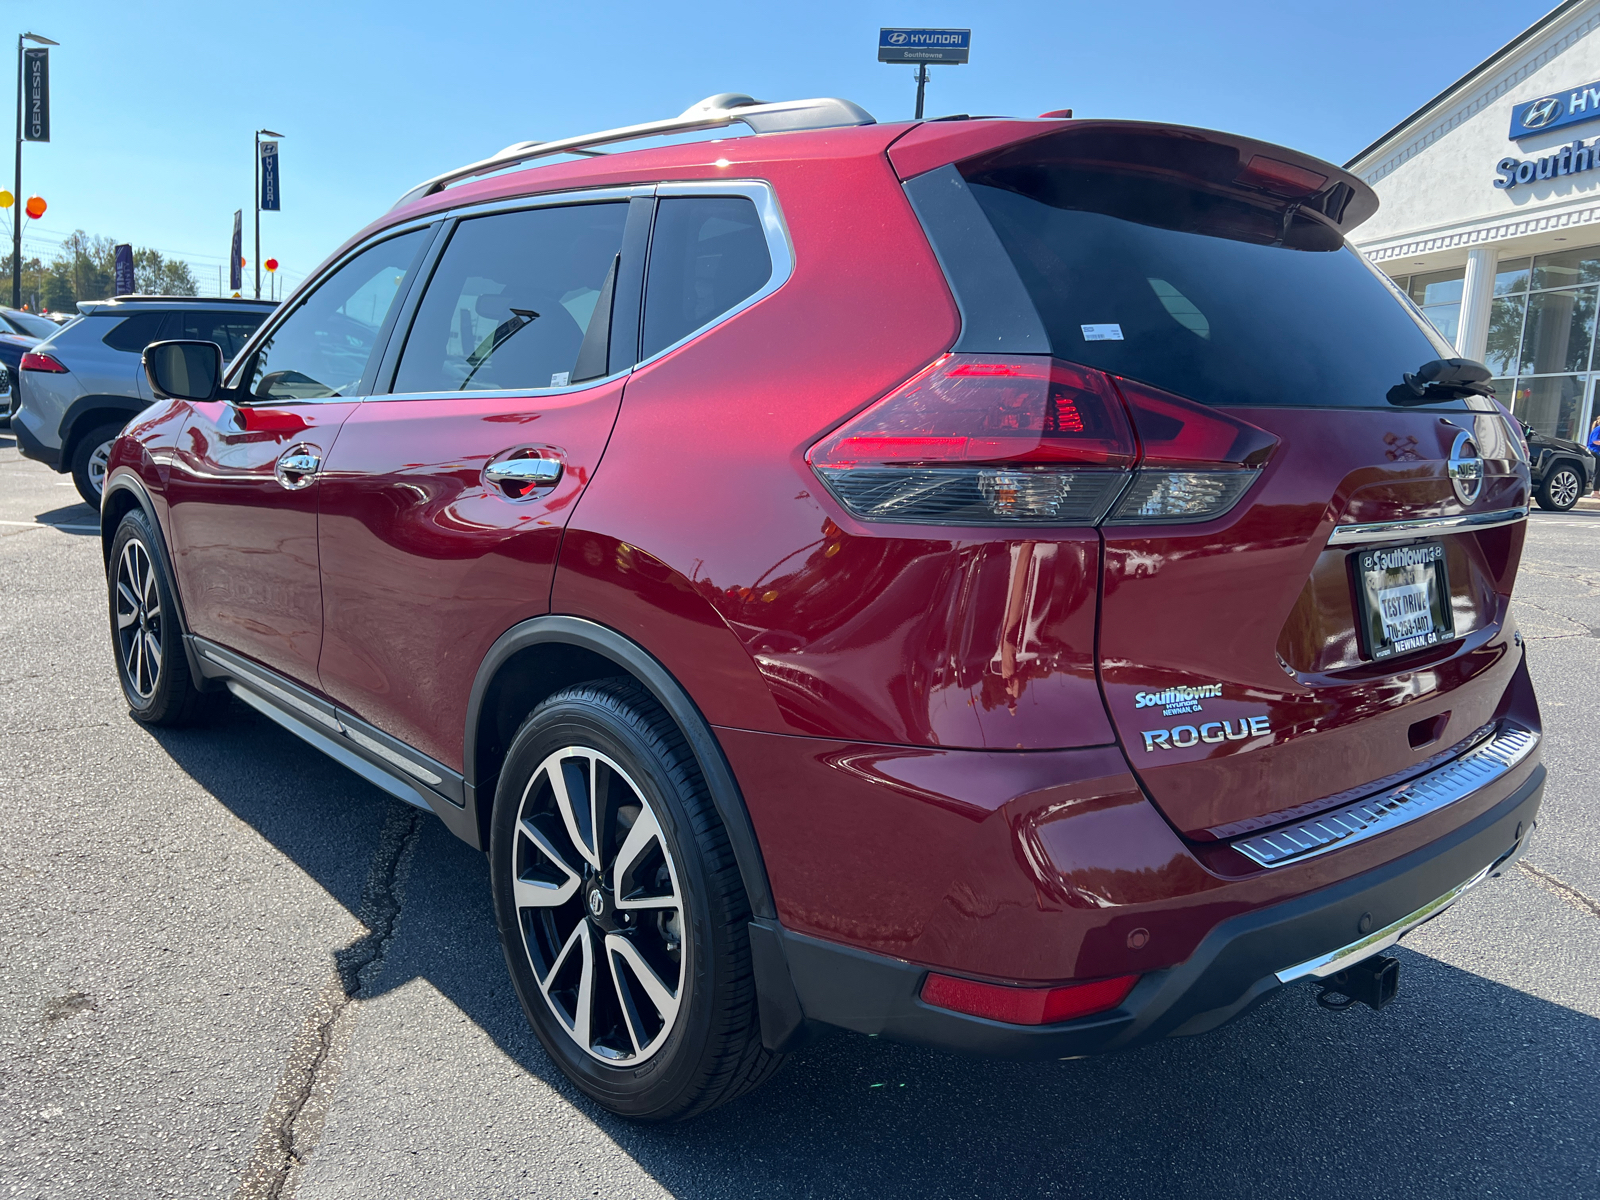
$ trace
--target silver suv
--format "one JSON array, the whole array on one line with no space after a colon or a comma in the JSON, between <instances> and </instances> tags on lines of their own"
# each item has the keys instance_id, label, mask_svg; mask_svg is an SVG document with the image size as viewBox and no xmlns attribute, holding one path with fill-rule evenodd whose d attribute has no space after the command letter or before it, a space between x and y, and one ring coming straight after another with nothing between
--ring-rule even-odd
<instances>
[{"instance_id":1,"label":"silver suv","mask_svg":"<svg viewBox=\"0 0 1600 1200\"><path fill-rule=\"evenodd\" d=\"M83 500L98 508L111 444L129 420L153 401L141 362L142 351L151 341L193 339L217 343L230 360L276 305L268 301L211 298L130 296L103 302L81 302L82 317L61 328L21 358L12 426L21 453L70 474Z\"/></svg>"}]
</instances>

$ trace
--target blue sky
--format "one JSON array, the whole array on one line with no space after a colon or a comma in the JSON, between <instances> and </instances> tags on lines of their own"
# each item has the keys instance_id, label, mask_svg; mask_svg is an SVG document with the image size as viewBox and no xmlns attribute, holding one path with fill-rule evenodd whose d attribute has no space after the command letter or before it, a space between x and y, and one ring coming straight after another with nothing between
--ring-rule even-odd
<instances>
[{"instance_id":1,"label":"blue sky","mask_svg":"<svg viewBox=\"0 0 1600 1200\"><path fill-rule=\"evenodd\" d=\"M549 138L672 115L711 93L739 90L765 100L835 94L855 100L882 120L906 119L913 109L913 69L874 61L879 25L971 27L972 64L932 69L928 115L959 112L1028 115L1069 106L1079 115L1174 121L1250 134L1343 162L1547 11L1554 0L1349 0L1339 5L1169 2L843 3L714 6L626 2L574 5L323 1L246 4L82 0L70 5L6 4L13 25L54 37L52 143L26 147L23 193L44 195L50 211L27 228L29 253L47 253L75 227L184 256L214 288L236 208L246 209L246 255L249 250L253 130L281 130L284 210L263 216L263 257L276 256L291 284L418 180L518 141Z\"/></svg>"}]
</instances>

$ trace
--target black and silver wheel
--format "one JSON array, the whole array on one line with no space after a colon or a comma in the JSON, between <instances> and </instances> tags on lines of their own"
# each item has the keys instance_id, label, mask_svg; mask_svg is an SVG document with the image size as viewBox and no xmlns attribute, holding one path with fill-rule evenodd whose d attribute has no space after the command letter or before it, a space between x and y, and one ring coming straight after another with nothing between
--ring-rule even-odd
<instances>
[{"instance_id":1,"label":"black and silver wheel","mask_svg":"<svg viewBox=\"0 0 1600 1200\"><path fill-rule=\"evenodd\" d=\"M615 1113L648 1120L683 1119L731 1098L768 1076L779 1060L760 1043L747 937L748 905L723 831L682 735L648 693L631 681L605 680L568 689L548 699L528 718L510 748L497 790L491 841L492 880L503 949L527 1017L553 1058L579 1087Z\"/></svg>"},{"instance_id":2,"label":"black and silver wheel","mask_svg":"<svg viewBox=\"0 0 1600 1200\"><path fill-rule=\"evenodd\" d=\"M1574 506L1582 493L1584 481L1582 472L1569 462L1560 462L1554 467L1537 490L1536 499L1541 508L1553 511L1568 511Z\"/></svg>"},{"instance_id":3,"label":"black and silver wheel","mask_svg":"<svg viewBox=\"0 0 1600 1200\"><path fill-rule=\"evenodd\" d=\"M111 450L123 427L121 424L106 424L89 431L77 444L73 452L71 466L72 479L82 499L96 509L100 506Z\"/></svg>"},{"instance_id":4,"label":"black and silver wheel","mask_svg":"<svg viewBox=\"0 0 1600 1200\"><path fill-rule=\"evenodd\" d=\"M132 715L144 723L163 725L182 723L191 717L200 698L190 679L170 584L154 549L154 538L142 510L135 510L125 515L114 538L108 576L111 629L120 683Z\"/></svg>"}]
</instances>

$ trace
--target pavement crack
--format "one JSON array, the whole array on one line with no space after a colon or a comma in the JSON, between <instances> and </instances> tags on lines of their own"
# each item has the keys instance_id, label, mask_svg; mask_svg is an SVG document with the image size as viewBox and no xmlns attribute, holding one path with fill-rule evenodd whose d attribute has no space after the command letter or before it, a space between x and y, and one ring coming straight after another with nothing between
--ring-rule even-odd
<instances>
[{"instance_id":1,"label":"pavement crack","mask_svg":"<svg viewBox=\"0 0 1600 1200\"><path fill-rule=\"evenodd\" d=\"M291 1045L285 1069L267 1111L254 1154L234 1194L234 1200L285 1200L294 1194L300 1171L320 1138L335 1085L352 1036L361 1001L371 996L385 965L402 913L405 883L420 834L423 813L414 808L391 801L363 889L358 916L366 932L334 954L334 971L314 1001Z\"/></svg>"},{"instance_id":2,"label":"pavement crack","mask_svg":"<svg viewBox=\"0 0 1600 1200\"><path fill-rule=\"evenodd\" d=\"M1580 891L1553 875L1529 864L1526 860L1519 860L1518 867L1543 887L1574 907L1591 916L1600 918L1600 902L1587 896Z\"/></svg>"}]
</instances>

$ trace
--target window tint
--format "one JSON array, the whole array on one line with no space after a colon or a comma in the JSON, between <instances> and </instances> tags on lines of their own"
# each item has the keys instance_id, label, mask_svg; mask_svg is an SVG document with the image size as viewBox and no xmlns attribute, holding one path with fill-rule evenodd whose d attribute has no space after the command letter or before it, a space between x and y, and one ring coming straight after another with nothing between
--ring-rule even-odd
<instances>
[{"instance_id":1,"label":"window tint","mask_svg":"<svg viewBox=\"0 0 1600 1200\"><path fill-rule=\"evenodd\" d=\"M45 318L14 310L9 310L4 314L6 320L17 332L42 339L47 338L58 332L61 326Z\"/></svg>"},{"instance_id":2,"label":"window tint","mask_svg":"<svg viewBox=\"0 0 1600 1200\"><path fill-rule=\"evenodd\" d=\"M642 354L645 359L682 339L758 291L772 275L772 263L755 203L743 197L679 197L660 200L653 233L646 291Z\"/></svg>"},{"instance_id":3,"label":"window tint","mask_svg":"<svg viewBox=\"0 0 1600 1200\"><path fill-rule=\"evenodd\" d=\"M267 315L265 311L208 311L203 310L183 310L170 314L172 320L163 333L163 340L176 339L209 341L220 345L225 360L230 360L239 352Z\"/></svg>"},{"instance_id":4,"label":"window tint","mask_svg":"<svg viewBox=\"0 0 1600 1200\"><path fill-rule=\"evenodd\" d=\"M143 312L133 314L117 322L102 338L103 343L116 350L133 353L140 353L152 342L164 339L163 324L168 314L160 312Z\"/></svg>"},{"instance_id":5,"label":"window tint","mask_svg":"<svg viewBox=\"0 0 1600 1200\"><path fill-rule=\"evenodd\" d=\"M1128 176L1041 167L995 171L968 182L1038 310L1056 356L1142 381L1204 403L1226 405L1382 406L1407 372L1455 352L1411 313L1393 290L1326 226L1295 230L1205 193ZM1444 294L1457 284L1429 279Z\"/></svg>"},{"instance_id":6,"label":"window tint","mask_svg":"<svg viewBox=\"0 0 1600 1200\"><path fill-rule=\"evenodd\" d=\"M247 372L247 390L255 397L282 400L311 399L351 395L357 388L376 345L377 336L415 258L432 231L421 228L366 249L329 276L264 340Z\"/></svg>"},{"instance_id":7,"label":"window tint","mask_svg":"<svg viewBox=\"0 0 1600 1200\"><path fill-rule=\"evenodd\" d=\"M429 283L406 342L392 390L397 393L557 387L606 374L604 343L611 313L598 307L620 252L629 205L620 202L523 210L468 219L458 225ZM597 342L580 369L580 353L592 328Z\"/></svg>"}]
</instances>

